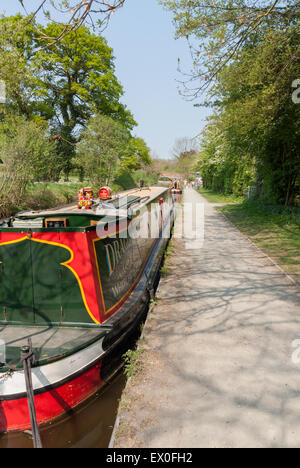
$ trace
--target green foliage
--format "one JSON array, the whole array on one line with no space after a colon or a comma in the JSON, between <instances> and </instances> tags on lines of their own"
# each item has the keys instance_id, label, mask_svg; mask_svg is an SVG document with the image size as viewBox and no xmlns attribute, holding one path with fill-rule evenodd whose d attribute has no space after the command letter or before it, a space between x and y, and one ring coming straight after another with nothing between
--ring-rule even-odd
<instances>
[{"instance_id":1,"label":"green foliage","mask_svg":"<svg viewBox=\"0 0 300 468\"><path fill-rule=\"evenodd\" d=\"M131 173L127 172L123 172L115 178L114 182L124 190L128 190L133 188L137 186L137 185L134 179L133 178Z\"/></svg>"},{"instance_id":2,"label":"green foliage","mask_svg":"<svg viewBox=\"0 0 300 468\"><path fill-rule=\"evenodd\" d=\"M131 137L130 132L120 123L107 116L101 114L97 114L89 121L78 146L78 153L74 163L78 166L82 167L86 175L96 186L107 184L114 182L124 189L132 188L138 184L133 175L139 168L151 165L150 151L143 139Z\"/></svg>"},{"instance_id":3,"label":"green foliage","mask_svg":"<svg viewBox=\"0 0 300 468\"><path fill-rule=\"evenodd\" d=\"M159 175L153 171L151 167L150 168L143 169L138 170L133 173L133 177L136 185L138 186L139 185L141 180L143 180L145 184L145 185L152 186L157 184L158 183Z\"/></svg>"},{"instance_id":4,"label":"green foliage","mask_svg":"<svg viewBox=\"0 0 300 468\"><path fill-rule=\"evenodd\" d=\"M171 271L171 262L172 256L174 253L174 245L173 238L171 238L164 253L163 265L161 266L160 273L161 277L166 277L170 275ZM172 234L173 236L173 231Z\"/></svg>"},{"instance_id":5,"label":"green foliage","mask_svg":"<svg viewBox=\"0 0 300 468\"><path fill-rule=\"evenodd\" d=\"M227 65L219 75L214 92L216 110L205 129L203 140L203 150L197 166L204 179L204 186L213 190L240 195L247 193L247 186L255 185L259 196L272 203L290 205L294 203L299 192L299 181L300 165L299 150L300 106L293 103L291 95L291 85L299 71L299 55L296 60L299 40L299 31L292 23L287 29L285 25L275 24L263 33L262 37L253 37L230 65ZM285 65L285 73L280 72ZM294 58L286 65L290 57Z\"/></svg>"},{"instance_id":6,"label":"green foliage","mask_svg":"<svg viewBox=\"0 0 300 468\"><path fill-rule=\"evenodd\" d=\"M112 52L105 39L91 33L88 28L81 26L77 31L67 35L53 47L38 51L35 56L35 60L39 65L43 85L46 95L43 99L44 104L52 109L54 114L53 133L62 135L60 152L65 162L63 169L68 174L72 168L71 161L75 154L75 145L82 131L86 126L90 118L97 112L110 117L130 131L136 124L131 114L120 101L123 90L115 74L114 58ZM50 24L42 30L48 37L57 37L61 31L61 25Z\"/></svg>"},{"instance_id":7,"label":"green foliage","mask_svg":"<svg viewBox=\"0 0 300 468\"><path fill-rule=\"evenodd\" d=\"M184 93L194 100L201 97L204 89L210 90L204 105L215 106L215 112L205 129L201 153L197 167L203 177L205 187L225 193L246 194L248 185L255 185L259 196L270 202L288 205L295 203L300 186L299 130L300 106L292 101L292 83L299 78L299 0L257 2L253 0L217 0L210 2L203 0L159 0L173 14L177 37L188 38L194 65L185 84Z\"/></svg>"},{"instance_id":8,"label":"green foliage","mask_svg":"<svg viewBox=\"0 0 300 468\"><path fill-rule=\"evenodd\" d=\"M30 118L35 111L38 115L38 108L37 99L43 95L39 89L40 81L38 77L38 69L31 60L34 45L33 28L21 15L11 17L1 17L0 22L0 79L6 84L6 105L9 109Z\"/></svg>"},{"instance_id":9,"label":"green foliage","mask_svg":"<svg viewBox=\"0 0 300 468\"><path fill-rule=\"evenodd\" d=\"M139 138L130 138L129 142L121 158L120 165L123 170L134 171L139 169L143 166L150 166L151 164L150 150L147 146L143 139Z\"/></svg>"},{"instance_id":10,"label":"green foliage","mask_svg":"<svg viewBox=\"0 0 300 468\"><path fill-rule=\"evenodd\" d=\"M143 368L144 363L143 356L145 352L144 348L140 346L135 349L127 351L123 356L124 361L125 363L124 372L125 374L128 378L136 376Z\"/></svg>"},{"instance_id":11,"label":"green foliage","mask_svg":"<svg viewBox=\"0 0 300 468\"><path fill-rule=\"evenodd\" d=\"M123 125L109 117L98 114L90 120L82 136L82 138L78 146L78 154L76 160L76 164L82 166L86 175L95 186L109 185L116 175L121 158L128 145L130 138L130 134Z\"/></svg>"},{"instance_id":12,"label":"green foliage","mask_svg":"<svg viewBox=\"0 0 300 468\"><path fill-rule=\"evenodd\" d=\"M37 183L30 185L26 198L22 200L22 204L19 206L19 210L25 209L28 210L29 208L36 210L47 209L51 207L59 206L71 203L77 200L78 192L82 185L81 183L70 183L66 184L60 183L51 183L44 182L40 183Z\"/></svg>"},{"instance_id":13,"label":"green foliage","mask_svg":"<svg viewBox=\"0 0 300 468\"><path fill-rule=\"evenodd\" d=\"M198 192L202 195L211 203L220 204L218 203L225 204L241 203L245 200L244 197L239 197L235 195L230 195L222 193L216 192L212 190L201 187Z\"/></svg>"},{"instance_id":14,"label":"green foliage","mask_svg":"<svg viewBox=\"0 0 300 468\"><path fill-rule=\"evenodd\" d=\"M19 15L17 16L0 19L0 79L6 83L7 93L6 107L20 115L37 122L47 122L53 138L57 143L56 172L53 177L58 179L62 170L68 178L76 152L76 146L90 118L97 113L111 117L129 132L136 124L131 113L120 101L124 91L116 76L113 53L104 38L92 33L87 27L82 26L62 37L58 43L49 48L42 48L48 41L41 39L41 35L46 37L59 37L63 26L51 22L45 28ZM141 149L141 157L146 159L145 148ZM137 150L142 142L136 141ZM37 28L40 32L37 38Z\"/></svg>"},{"instance_id":15,"label":"green foliage","mask_svg":"<svg viewBox=\"0 0 300 468\"><path fill-rule=\"evenodd\" d=\"M13 206L19 205L24 197L30 183L36 180L48 177L55 165L55 161L56 147L55 143L51 142L44 127L32 121L27 121L24 117L7 114L5 120L0 123L0 158L3 164L0 165L0 215L5 215L9 214Z\"/></svg>"},{"instance_id":16,"label":"green foliage","mask_svg":"<svg viewBox=\"0 0 300 468\"><path fill-rule=\"evenodd\" d=\"M112 117L128 129L132 129L136 124L131 114L124 105L120 103L120 98L123 94L123 90L115 75L114 57L111 49L104 38L91 33L87 27L81 26L76 32L68 34L54 47L44 50L39 50L35 55L35 60L40 64L40 69L44 71L42 76L47 95L46 102L55 109L55 115L61 117L64 126L68 126L73 130L77 124L84 127L91 116L98 112ZM57 37L61 31L61 25L49 24L42 32L51 37Z\"/></svg>"},{"instance_id":17,"label":"green foliage","mask_svg":"<svg viewBox=\"0 0 300 468\"><path fill-rule=\"evenodd\" d=\"M177 160L177 165L176 163L175 171L176 173L180 173L188 177L189 174L194 171L194 169L198 159L198 154L196 151L192 150L192 151L181 153Z\"/></svg>"}]
</instances>

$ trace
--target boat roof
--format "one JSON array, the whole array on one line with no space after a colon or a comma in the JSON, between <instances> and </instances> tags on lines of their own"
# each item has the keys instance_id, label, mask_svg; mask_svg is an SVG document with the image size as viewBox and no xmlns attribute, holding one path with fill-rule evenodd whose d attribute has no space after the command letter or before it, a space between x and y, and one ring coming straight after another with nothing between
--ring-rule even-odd
<instances>
[{"instance_id":1,"label":"boat roof","mask_svg":"<svg viewBox=\"0 0 300 468\"><path fill-rule=\"evenodd\" d=\"M74 203L50 209L37 211L24 211L17 214L14 218L25 218L48 217L65 215L69 215L100 216L106 215L108 210L125 210L136 204L140 207L149 203L167 191L165 187L152 186L138 189L134 189L118 193L111 198L113 199L104 201L99 198L95 199L95 203L88 210L84 209L78 209L78 204L74 202Z\"/></svg>"}]
</instances>

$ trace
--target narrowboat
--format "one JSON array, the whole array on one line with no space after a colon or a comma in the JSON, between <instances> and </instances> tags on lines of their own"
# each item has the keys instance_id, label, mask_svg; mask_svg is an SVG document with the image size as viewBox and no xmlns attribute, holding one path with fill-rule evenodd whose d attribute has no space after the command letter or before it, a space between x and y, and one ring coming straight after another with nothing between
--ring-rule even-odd
<instances>
[{"instance_id":1,"label":"narrowboat","mask_svg":"<svg viewBox=\"0 0 300 468\"><path fill-rule=\"evenodd\" d=\"M161 174L161 175L158 182L160 186L164 186L169 187L173 195L178 196L178 195L182 195L183 191L181 181L181 177L183 177L179 174L171 174L164 173L166 174Z\"/></svg>"},{"instance_id":2,"label":"narrowboat","mask_svg":"<svg viewBox=\"0 0 300 468\"><path fill-rule=\"evenodd\" d=\"M19 353L27 344L30 337L34 359L32 370L32 384L37 422L39 426L52 422L73 411L101 388L115 373L119 355L128 337L137 329L144 318L159 270L164 250L169 239L175 215L175 206L170 189L163 187L148 187L137 189L112 196L108 187L100 190L101 198L94 198L91 187L80 191L78 203L50 210L22 212L0 223L0 432L25 431L31 427L23 365Z\"/></svg>"},{"instance_id":3,"label":"narrowboat","mask_svg":"<svg viewBox=\"0 0 300 468\"><path fill-rule=\"evenodd\" d=\"M173 181L170 187L173 195L182 195L182 187L180 181L176 180L177 181Z\"/></svg>"}]
</instances>

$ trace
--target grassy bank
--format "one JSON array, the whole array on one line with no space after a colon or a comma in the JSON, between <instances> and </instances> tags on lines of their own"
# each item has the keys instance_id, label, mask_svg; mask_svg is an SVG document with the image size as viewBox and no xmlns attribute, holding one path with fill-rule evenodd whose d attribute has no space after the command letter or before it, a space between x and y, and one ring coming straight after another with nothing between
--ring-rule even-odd
<instances>
[{"instance_id":1,"label":"grassy bank","mask_svg":"<svg viewBox=\"0 0 300 468\"><path fill-rule=\"evenodd\" d=\"M21 205L15 208L16 211L31 209L37 210L40 209L45 209L71 203L77 199L78 195L78 190L83 186L82 182L63 182L61 183L36 183L31 186L26 197Z\"/></svg>"},{"instance_id":2,"label":"grassy bank","mask_svg":"<svg viewBox=\"0 0 300 468\"><path fill-rule=\"evenodd\" d=\"M241 204L220 207L216 208L222 213L243 233L249 238L278 264L285 271L300 282L300 208L289 208L274 206L267 206L260 203L246 202Z\"/></svg>"},{"instance_id":3,"label":"grassy bank","mask_svg":"<svg viewBox=\"0 0 300 468\"><path fill-rule=\"evenodd\" d=\"M241 203L245 200L244 199L243 197L239 197L235 195L228 195L221 193L216 192L202 187L198 190L200 194L204 196L207 200L208 202L213 203L223 203L227 204L232 203Z\"/></svg>"}]
</instances>

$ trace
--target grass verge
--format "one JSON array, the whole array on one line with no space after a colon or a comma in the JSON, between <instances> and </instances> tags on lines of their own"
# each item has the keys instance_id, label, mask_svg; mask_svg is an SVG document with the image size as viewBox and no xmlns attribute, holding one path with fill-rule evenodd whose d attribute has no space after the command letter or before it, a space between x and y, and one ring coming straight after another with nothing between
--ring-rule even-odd
<instances>
[{"instance_id":1,"label":"grass verge","mask_svg":"<svg viewBox=\"0 0 300 468\"><path fill-rule=\"evenodd\" d=\"M216 208L222 213L244 234L249 238L280 266L284 271L290 275L300 283L300 208L289 208L274 206L268 206L258 203L251 202L246 202L241 204L220 207Z\"/></svg>"},{"instance_id":2,"label":"grass verge","mask_svg":"<svg viewBox=\"0 0 300 468\"><path fill-rule=\"evenodd\" d=\"M165 251L164 256L163 264L160 270L160 273L161 277L165 277L169 275L170 271L170 259L172 254L174 250L174 246L173 239L172 236ZM173 236L173 231L172 234Z\"/></svg>"},{"instance_id":3,"label":"grass verge","mask_svg":"<svg viewBox=\"0 0 300 468\"><path fill-rule=\"evenodd\" d=\"M142 369L144 364L143 355L145 353L145 349L141 346L141 342L139 342L137 347L135 349L129 350L123 355L124 363L125 361L124 369L124 373L126 376L128 378L136 376Z\"/></svg>"},{"instance_id":4,"label":"grass verge","mask_svg":"<svg viewBox=\"0 0 300 468\"><path fill-rule=\"evenodd\" d=\"M240 197L232 194L228 195L221 193L216 192L202 187L198 190L200 194L204 196L207 200L208 202L213 203L242 203L245 199L244 197Z\"/></svg>"}]
</instances>

